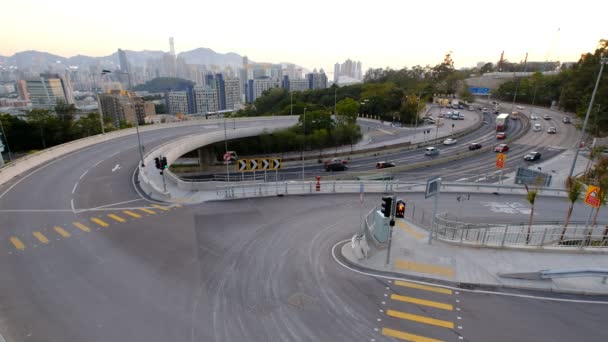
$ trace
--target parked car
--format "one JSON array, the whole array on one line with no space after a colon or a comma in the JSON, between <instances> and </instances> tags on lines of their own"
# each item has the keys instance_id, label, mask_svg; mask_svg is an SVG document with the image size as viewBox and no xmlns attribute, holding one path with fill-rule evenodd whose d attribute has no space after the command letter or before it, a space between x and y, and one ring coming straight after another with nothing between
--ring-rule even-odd
<instances>
[{"instance_id":1,"label":"parked car","mask_svg":"<svg viewBox=\"0 0 608 342\"><path fill-rule=\"evenodd\" d=\"M452 138L448 138L443 141L443 145L453 145L457 143L457 140Z\"/></svg>"},{"instance_id":2,"label":"parked car","mask_svg":"<svg viewBox=\"0 0 608 342\"><path fill-rule=\"evenodd\" d=\"M482 145L479 143L474 143L476 142L472 143L468 146L469 150L474 150L481 149Z\"/></svg>"},{"instance_id":3,"label":"parked car","mask_svg":"<svg viewBox=\"0 0 608 342\"><path fill-rule=\"evenodd\" d=\"M439 154L439 150L437 148L433 147L427 147L424 154L427 156L432 156L437 155Z\"/></svg>"},{"instance_id":4,"label":"parked car","mask_svg":"<svg viewBox=\"0 0 608 342\"><path fill-rule=\"evenodd\" d=\"M327 172L332 171L346 171L348 168L345 164L341 163L330 163L325 166L325 169Z\"/></svg>"},{"instance_id":5,"label":"parked car","mask_svg":"<svg viewBox=\"0 0 608 342\"><path fill-rule=\"evenodd\" d=\"M562 119L563 123L567 123L565 124L571 123L571 121L569 117L565 117Z\"/></svg>"},{"instance_id":6,"label":"parked car","mask_svg":"<svg viewBox=\"0 0 608 342\"><path fill-rule=\"evenodd\" d=\"M501 140L506 139L507 136L505 132L499 132L498 134L497 132L496 139Z\"/></svg>"},{"instance_id":7,"label":"parked car","mask_svg":"<svg viewBox=\"0 0 608 342\"><path fill-rule=\"evenodd\" d=\"M397 166L395 164L391 162L381 161L376 164L376 168L379 169L381 169L393 167Z\"/></svg>"},{"instance_id":8,"label":"parked car","mask_svg":"<svg viewBox=\"0 0 608 342\"><path fill-rule=\"evenodd\" d=\"M547 114L546 113L543 117L544 120L551 120L551 117Z\"/></svg>"},{"instance_id":9,"label":"parked car","mask_svg":"<svg viewBox=\"0 0 608 342\"><path fill-rule=\"evenodd\" d=\"M517 106L516 108L519 110L523 110L525 108L522 106Z\"/></svg>"},{"instance_id":10,"label":"parked car","mask_svg":"<svg viewBox=\"0 0 608 342\"><path fill-rule=\"evenodd\" d=\"M549 127L547 131L548 134L556 134L556 132L557 132L555 127Z\"/></svg>"},{"instance_id":11,"label":"parked car","mask_svg":"<svg viewBox=\"0 0 608 342\"><path fill-rule=\"evenodd\" d=\"M475 110L473 106L469 106L468 109L470 111L474 111Z\"/></svg>"},{"instance_id":12,"label":"parked car","mask_svg":"<svg viewBox=\"0 0 608 342\"><path fill-rule=\"evenodd\" d=\"M459 120L459 114L455 113L451 115L451 119L454 120Z\"/></svg>"},{"instance_id":13,"label":"parked car","mask_svg":"<svg viewBox=\"0 0 608 342\"><path fill-rule=\"evenodd\" d=\"M505 152L509 150L509 148L507 144L501 144L497 146L496 146L494 150L495 152L499 152L501 153Z\"/></svg>"},{"instance_id":14,"label":"parked car","mask_svg":"<svg viewBox=\"0 0 608 342\"><path fill-rule=\"evenodd\" d=\"M464 120L465 119L464 114L460 113L457 115L459 116L459 120Z\"/></svg>"},{"instance_id":15,"label":"parked car","mask_svg":"<svg viewBox=\"0 0 608 342\"><path fill-rule=\"evenodd\" d=\"M541 153L539 152L534 151L529 153L524 156L524 160L529 161L533 161L537 160L541 158Z\"/></svg>"},{"instance_id":16,"label":"parked car","mask_svg":"<svg viewBox=\"0 0 608 342\"><path fill-rule=\"evenodd\" d=\"M533 131L541 131L541 129L542 129L540 124L536 123L538 124L534 124L533 129Z\"/></svg>"},{"instance_id":17,"label":"parked car","mask_svg":"<svg viewBox=\"0 0 608 342\"><path fill-rule=\"evenodd\" d=\"M444 118L445 114L443 113L439 113L438 116L440 118Z\"/></svg>"}]
</instances>

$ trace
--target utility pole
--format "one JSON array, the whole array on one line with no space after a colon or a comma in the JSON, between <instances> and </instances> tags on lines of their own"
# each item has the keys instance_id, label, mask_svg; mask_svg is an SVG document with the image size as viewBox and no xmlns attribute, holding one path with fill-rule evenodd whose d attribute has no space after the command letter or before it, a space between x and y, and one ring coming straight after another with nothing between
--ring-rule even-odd
<instances>
[{"instance_id":1,"label":"utility pole","mask_svg":"<svg viewBox=\"0 0 608 342\"><path fill-rule=\"evenodd\" d=\"M569 173L569 177L572 177L574 170L576 162L580 149L581 144L583 141L586 128L595 97L599 84L604 66L608 62L608 58L604 58L602 54L600 57L600 68L592 95L586 114L582 128L581 134L579 140L577 144L574 158Z\"/></svg>"},{"instance_id":2,"label":"utility pole","mask_svg":"<svg viewBox=\"0 0 608 342\"><path fill-rule=\"evenodd\" d=\"M386 265L390 265L390 257L392 242L392 238L393 228L395 224L395 220L396 202L396 196L392 195L391 208L391 213L389 221L388 245L387 248Z\"/></svg>"}]
</instances>

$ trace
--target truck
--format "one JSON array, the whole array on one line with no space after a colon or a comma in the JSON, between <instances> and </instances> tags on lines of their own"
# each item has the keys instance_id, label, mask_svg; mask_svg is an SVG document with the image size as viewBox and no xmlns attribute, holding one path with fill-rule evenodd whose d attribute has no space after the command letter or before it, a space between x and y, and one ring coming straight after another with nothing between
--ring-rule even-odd
<instances>
[{"instance_id":1,"label":"truck","mask_svg":"<svg viewBox=\"0 0 608 342\"><path fill-rule=\"evenodd\" d=\"M496 118L496 131L499 132L503 132L507 129L508 125L509 114L505 113L501 113L503 114L499 114Z\"/></svg>"}]
</instances>

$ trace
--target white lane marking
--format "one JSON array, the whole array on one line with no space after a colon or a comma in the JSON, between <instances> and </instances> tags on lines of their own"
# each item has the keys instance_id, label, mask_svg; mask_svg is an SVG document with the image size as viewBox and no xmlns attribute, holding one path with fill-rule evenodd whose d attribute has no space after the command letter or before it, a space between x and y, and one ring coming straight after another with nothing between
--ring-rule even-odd
<instances>
[{"instance_id":1,"label":"white lane marking","mask_svg":"<svg viewBox=\"0 0 608 342\"><path fill-rule=\"evenodd\" d=\"M78 183L77 181L74 185L73 189L72 190L72 194L74 194L78 185Z\"/></svg>"},{"instance_id":2,"label":"white lane marking","mask_svg":"<svg viewBox=\"0 0 608 342\"><path fill-rule=\"evenodd\" d=\"M121 152L123 151L118 151L108 156L108 158L112 157L116 155Z\"/></svg>"},{"instance_id":3,"label":"white lane marking","mask_svg":"<svg viewBox=\"0 0 608 342\"><path fill-rule=\"evenodd\" d=\"M72 212L74 212L75 214L76 211L74 203L74 199L71 199L71 208Z\"/></svg>"},{"instance_id":4,"label":"white lane marking","mask_svg":"<svg viewBox=\"0 0 608 342\"><path fill-rule=\"evenodd\" d=\"M0 210L0 212L70 212L73 210L69 209L2 209L4 210Z\"/></svg>"},{"instance_id":5,"label":"white lane marking","mask_svg":"<svg viewBox=\"0 0 608 342\"><path fill-rule=\"evenodd\" d=\"M528 299L543 300L561 302L592 304L608 305L608 301L595 301L589 300L567 299L546 297L529 295L516 294L482 290L474 290L466 289L440 284L426 282L410 279L406 277L395 277L370 273L355 269L341 262L336 256L336 248L338 245L350 242L350 239L347 240L339 241L332 247L332 256L335 262L345 268L357 273L368 276L382 279L401 280L405 280L418 284L439 287L454 290L463 291L473 293L496 295L510 297L524 298Z\"/></svg>"},{"instance_id":6,"label":"white lane marking","mask_svg":"<svg viewBox=\"0 0 608 342\"><path fill-rule=\"evenodd\" d=\"M79 178L80 181L89 171L89 169L88 169L84 171Z\"/></svg>"},{"instance_id":7,"label":"white lane marking","mask_svg":"<svg viewBox=\"0 0 608 342\"><path fill-rule=\"evenodd\" d=\"M129 203L137 201L139 201L142 199L132 199L134 200L129 200L121 202L113 203L97 207L84 209L81 209L77 212L82 212L87 211L96 210L122 204ZM166 203L158 202L164 204ZM112 208L115 209L117 208Z\"/></svg>"},{"instance_id":8,"label":"white lane marking","mask_svg":"<svg viewBox=\"0 0 608 342\"><path fill-rule=\"evenodd\" d=\"M96 167L97 166L104 161L106 160L104 159L105 160L100 160L93 165L93 167Z\"/></svg>"},{"instance_id":9,"label":"white lane marking","mask_svg":"<svg viewBox=\"0 0 608 342\"><path fill-rule=\"evenodd\" d=\"M113 167L115 168L112 168L112 172L114 172L122 168L119 166L121 165L117 164Z\"/></svg>"}]
</instances>

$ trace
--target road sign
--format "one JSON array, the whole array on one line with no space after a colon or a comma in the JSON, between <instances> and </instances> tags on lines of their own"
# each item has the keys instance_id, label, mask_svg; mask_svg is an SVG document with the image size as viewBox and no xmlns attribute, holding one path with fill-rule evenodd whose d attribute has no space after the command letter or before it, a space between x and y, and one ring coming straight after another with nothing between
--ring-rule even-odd
<instances>
[{"instance_id":1,"label":"road sign","mask_svg":"<svg viewBox=\"0 0 608 342\"><path fill-rule=\"evenodd\" d=\"M436 176L427 180L425 195L425 198L428 198L434 196L439 192L439 188L441 183L441 178L442 177Z\"/></svg>"},{"instance_id":2,"label":"road sign","mask_svg":"<svg viewBox=\"0 0 608 342\"><path fill-rule=\"evenodd\" d=\"M262 170L268 170L269 168L270 163L268 159L259 159L258 161L259 165L259 169Z\"/></svg>"},{"instance_id":3,"label":"road sign","mask_svg":"<svg viewBox=\"0 0 608 342\"><path fill-rule=\"evenodd\" d=\"M270 169L273 170L277 170L281 169L282 163L282 159L280 158L271 158L271 165Z\"/></svg>"},{"instance_id":4,"label":"road sign","mask_svg":"<svg viewBox=\"0 0 608 342\"><path fill-rule=\"evenodd\" d=\"M230 153L226 152L223 156L224 161L228 161L227 162L231 161L232 157L232 155Z\"/></svg>"},{"instance_id":5,"label":"road sign","mask_svg":"<svg viewBox=\"0 0 608 342\"><path fill-rule=\"evenodd\" d=\"M600 194L600 188L592 185L589 185L585 196L584 203L596 208L599 208L601 203Z\"/></svg>"},{"instance_id":6,"label":"road sign","mask_svg":"<svg viewBox=\"0 0 608 342\"><path fill-rule=\"evenodd\" d=\"M506 155L502 153L497 153L495 163L497 168L502 169L503 169L506 161Z\"/></svg>"},{"instance_id":7,"label":"road sign","mask_svg":"<svg viewBox=\"0 0 608 342\"><path fill-rule=\"evenodd\" d=\"M258 165L258 160L256 159L249 159L249 170L252 171L257 171L259 170Z\"/></svg>"},{"instance_id":8,"label":"road sign","mask_svg":"<svg viewBox=\"0 0 608 342\"><path fill-rule=\"evenodd\" d=\"M237 163L237 169L239 172L243 172L248 170L248 160L246 159L239 159Z\"/></svg>"}]
</instances>

